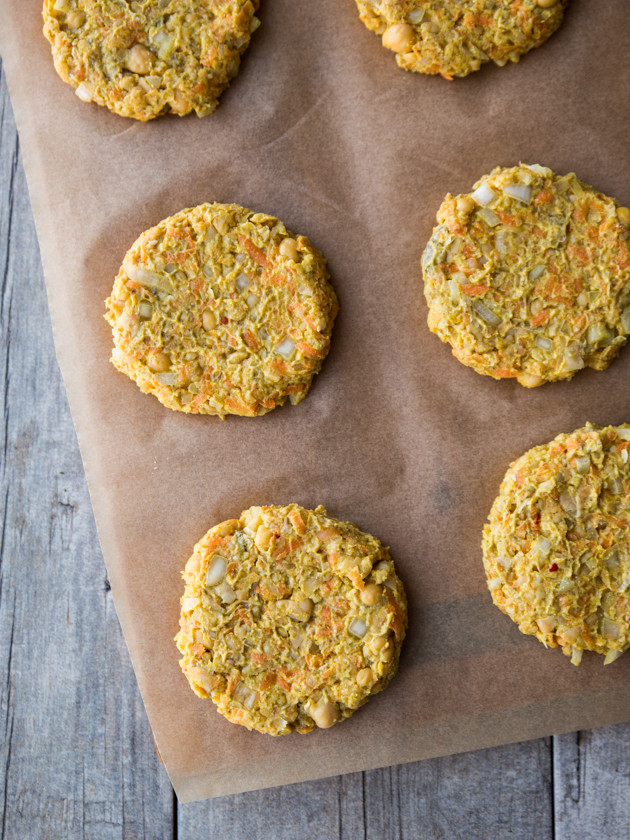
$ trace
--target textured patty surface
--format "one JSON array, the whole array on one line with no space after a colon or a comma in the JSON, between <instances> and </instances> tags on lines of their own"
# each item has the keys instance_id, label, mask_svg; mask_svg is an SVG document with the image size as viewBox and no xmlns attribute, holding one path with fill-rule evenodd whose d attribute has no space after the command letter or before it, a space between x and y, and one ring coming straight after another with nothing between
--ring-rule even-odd
<instances>
[{"instance_id":1,"label":"textured patty surface","mask_svg":"<svg viewBox=\"0 0 630 840\"><path fill-rule=\"evenodd\" d=\"M254 15L259 0L43 0L44 34L51 44L55 68L62 79L72 85L81 99L98 103L120 115L145 121L167 112L183 115L193 111L204 117L216 108L220 95L238 71L240 58L259 22Z\"/></svg>"},{"instance_id":2,"label":"textured patty surface","mask_svg":"<svg viewBox=\"0 0 630 840\"><path fill-rule=\"evenodd\" d=\"M453 354L466 365L495 378L515 378L528 388L550 381L570 378L580 368L606 369L630 334L630 210L580 181L574 174L558 176L540 165L520 166L498 169L478 181L472 193L445 197L437 215L437 223L422 258L429 328L453 347Z\"/></svg>"},{"instance_id":3,"label":"textured patty surface","mask_svg":"<svg viewBox=\"0 0 630 840\"><path fill-rule=\"evenodd\" d=\"M294 236L274 217L250 211L236 205L204 204L169 217L141 235L127 254L105 306L114 337L113 364L138 384L142 391L153 394L167 407L189 413L254 416L266 413L288 399L295 405L305 396L328 351L337 302L322 256L304 236Z\"/></svg>"},{"instance_id":4,"label":"textured patty surface","mask_svg":"<svg viewBox=\"0 0 630 840\"><path fill-rule=\"evenodd\" d=\"M630 424L601 428L590 424L570 434L561 434L548 444L533 447L509 467L484 529L482 548L485 569L493 602L516 622L521 632L535 636L547 646L559 646L578 665L585 649L605 655L605 665L617 658L630 643Z\"/></svg>"},{"instance_id":5,"label":"textured patty surface","mask_svg":"<svg viewBox=\"0 0 630 840\"><path fill-rule=\"evenodd\" d=\"M226 719L267 734L306 733L317 727L326 728L351 715L373 694L383 689L395 673L407 621L405 594L387 548L352 524L329 517L321 506L312 512L293 504L283 507L251 507L238 518L213 527L196 546L184 572L185 586L177 645L183 655L180 664L197 696L211 698Z\"/></svg>"},{"instance_id":6,"label":"textured patty surface","mask_svg":"<svg viewBox=\"0 0 630 840\"><path fill-rule=\"evenodd\" d=\"M401 68L427 74L439 74L449 79L468 75L487 62L503 65L510 61L517 62L523 54L545 42L560 25L567 0L433 0L356 0L363 23L371 30L382 36L383 45L396 53L396 61Z\"/></svg>"}]
</instances>

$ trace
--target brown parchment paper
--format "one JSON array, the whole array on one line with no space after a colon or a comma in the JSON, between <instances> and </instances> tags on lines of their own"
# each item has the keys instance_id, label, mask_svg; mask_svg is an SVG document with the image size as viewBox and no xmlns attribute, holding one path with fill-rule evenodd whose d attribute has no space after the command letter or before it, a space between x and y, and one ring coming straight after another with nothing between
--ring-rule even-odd
<instances>
[{"instance_id":1,"label":"brown parchment paper","mask_svg":"<svg viewBox=\"0 0 630 840\"><path fill-rule=\"evenodd\" d=\"M134 123L82 102L57 78L41 29L40 0L0 0L0 45L16 113L43 258L58 355L71 404L117 609L161 755L182 801L326 776L630 719L630 656L604 669L600 658L588 654L577 669L561 654L525 637L493 606L486 590L479 546L482 526L509 462L528 448L591 421L603 424L630 421L630 347L606 373L581 372L573 380L528 391L512 382L495 382L463 367L428 330L418 262L444 193L464 191L496 164L542 162L560 173L575 170L581 178L630 205L630 31L627 0L573 0L560 31L518 65L491 67L455 83L404 73L359 20L353 0L262 0L261 24L234 83L213 116ZM389 545L410 598L410 625L399 674L390 686L347 722L331 730L274 739L231 725L191 692L180 671L173 637L177 630L182 566L205 529L251 505L294 501L306 506L324 504L332 515L354 521ZM142 230L183 207L216 199L276 214L293 230L306 233L327 257L341 305L331 353L305 402L255 419L178 416L143 394L109 364L110 334L102 307L127 248Z\"/></svg>"}]
</instances>

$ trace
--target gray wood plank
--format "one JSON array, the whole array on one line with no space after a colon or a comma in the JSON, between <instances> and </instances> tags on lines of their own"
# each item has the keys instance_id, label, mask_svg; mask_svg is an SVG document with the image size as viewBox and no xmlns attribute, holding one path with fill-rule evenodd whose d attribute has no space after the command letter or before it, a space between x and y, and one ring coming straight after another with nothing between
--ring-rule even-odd
<instances>
[{"instance_id":1,"label":"gray wood plank","mask_svg":"<svg viewBox=\"0 0 630 840\"><path fill-rule=\"evenodd\" d=\"M556 840L601 840L628 840L630 833L630 726L623 724L558 737L554 738L554 779Z\"/></svg>"},{"instance_id":2,"label":"gray wood plank","mask_svg":"<svg viewBox=\"0 0 630 840\"><path fill-rule=\"evenodd\" d=\"M55 357L37 243L20 156L16 131L4 81L0 78L0 273L2 280L0 303L0 404L2 408L0 431L0 508L3 525L0 546L0 725L5 729L0 744L1 839L22 840L33 838L168 838L173 835L173 791L159 762L109 591L74 431Z\"/></svg>"},{"instance_id":3,"label":"gray wood plank","mask_svg":"<svg viewBox=\"0 0 630 840\"><path fill-rule=\"evenodd\" d=\"M301 784L180 806L178 810L178 840L220 837L224 840L305 840L316 837L331 840L454 840L476 838L499 840L531 838L546 840L553 838L553 822L551 784L551 739L539 740Z\"/></svg>"}]
</instances>

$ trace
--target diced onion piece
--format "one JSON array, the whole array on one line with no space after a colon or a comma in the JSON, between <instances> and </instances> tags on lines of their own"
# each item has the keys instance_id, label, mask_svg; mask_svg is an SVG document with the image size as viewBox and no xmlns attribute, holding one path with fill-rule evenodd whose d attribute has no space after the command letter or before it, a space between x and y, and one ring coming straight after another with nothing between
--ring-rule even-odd
<instances>
[{"instance_id":1,"label":"diced onion piece","mask_svg":"<svg viewBox=\"0 0 630 840\"><path fill-rule=\"evenodd\" d=\"M604 563L606 567L614 571L619 569L619 553L617 548L613 548L605 555L604 559Z\"/></svg>"},{"instance_id":2,"label":"diced onion piece","mask_svg":"<svg viewBox=\"0 0 630 840\"><path fill-rule=\"evenodd\" d=\"M576 352L568 349L565 353L565 365L568 370L578 370L583 368L585 363L581 355Z\"/></svg>"},{"instance_id":3,"label":"diced onion piece","mask_svg":"<svg viewBox=\"0 0 630 840\"><path fill-rule=\"evenodd\" d=\"M210 562L206 575L206 585L210 587L216 586L218 584L223 580L227 572L227 559L220 555L215 555Z\"/></svg>"},{"instance_id":4,"label":"diced onion piece","mask_svg":"<svg viewBox=\"0 0 630 840\"><path fill-rule=\"evenodd\" d=\"M153 313L153 305L145 301L142 301L138 306L138 314L141 319L146 320L150 319Z\"/></svg>"},{"instance_id":5,"label":"diced onion piece","mask_svg":"<svg viewBox=\"0 0 630 840\"><path fill-rule=\"evenodd\" d=\"M478 214L483 220L487 224L491 227L495 227L500 224L500 220L498 216L491 210L483 206L478 212Z\"/></svg>"},{"instance_id":6,"label":"diced onion piece","mask_svg":"<svg viewBox=\"0 0 630 840\"><path fill-rule=\"evenodd\" d=\"M622 427L615 427L615 429L617 436L625 440L630 440L630 428Z\"/></svg>"},{"instance_id":7,"label":"diced onion piece","mask_svg":"<svg viewBox=\"0 0 630 840\"><path fill-rule=\"evenodd\" d=\"M491 326L496 327L502 323L501 318L498 316L484 304L480 301L477 300L472 302L472 307L485 322Z\"/></svg>"},{"instance_id":8,"label":"diced onion piece","mask_svg":"<svg viewBox=\"0 0 630 840\"><path fill-rule=\"evenodd\" d=\"M195 597L186 597L182 599L182 610L188 612L194 610L200 603L199 598Z\"/></svg>"},{"instance_id":9,"label":"diced onion piece","mask_svg":"<svg viewBox=\"0 0 630 840\"><path fill-rule=\"evenodd\" d=\"M242 704L246 709L251 710L253 707L257 697L257 693L249 689L243 682L239 682L234 689L232 697L238 702Z\"/></svg>"},{"instance_id":10,"label":"diced onion piece","mask_svg":"<svg viewBox=\"0 0 630 840\"><path fill-rule=\"evenodd\" d=\"M173 46L175 42L175 34L162 30L157 32L153 38L153 42L158 48L157 54L160 59L164 61L169 57L173 49Z\"/></svg>"},{"instance_id":11,"label":"diced onion piece","mask_svg":"<svg viewBox=\"0 0 630 840\"><path fill-rule=\"evenodd\" d=\"M502 579L500 577L496 577L488 580L488 588L491 593L501 587L502 583Z\"/></svg>"},{"instance_id":12,"label":"diced onion piece","mask_svg":"<svg viewBox=\"0 0 630 840\"><path fill-rule=\"evenodd\" d=\"M85 82L81 82L78 86L75 91L76 96L80 99L85 102L91 102L93 97L93 93L91 88Z\"/></svg>"},{"instance_id":13,"label":"diced onion piece","mask_svg":"<svg viewBox=\"0 0 630 840\"><path fill-rule=\"evenodd\" d=\"M531 187L521 184L512 184L504 187L503 192L513 198L525 203L529 203L531 198Z\"/></svg>"},{"instance_id":14,"label":"diced onion piece","mask_svg":"<svg viewBox=\"0 0 630 840\"><path fill-rule=\"evenodd\" d=\"M484 182L471 194L473 200L482 207L485 207L490 204L495 200L496 196L495 192Z\"/></svg>"},{"instance_id":15,"label":"diced onion piece","mask_svg":"<svg viewBox=\"0 0 630 840\"><path fill-rule=\"evenodd\" d=\"M613 639L618 638L620 632L619 625L615 622L610 619L605 615L602 620L601 629L601 633L604 638Z\"/></svg>"},{"instance_id":16,"label":"diced onion piece","mask_svg":"<svg viewBox=\"0 0 630 840\"><path fill-rule=\"evenodd\" d=\"M574 514L577 513L577 504L575 499L568 491L563 491L559 496L559 502L564 511L570 514Z\"/></svg>"},{"instance_id":17,"label":"diced onion piece","mask_svg":"<svg viewBox=\"0 0 630 840\"><path fill-rule=\"evenodd\" d=\"M551 542L547 539L543 537L539 537L534 544L534 548L538 554L541 559L546 559L550 552L551 548Z\"/></svg>"},{"instance_id":18,"label":"diced onion piece","mask_svg":"<svg viewBox=\"0 0 630 840\"><path fill-rule=\"evenodd\" d=\"M587 340L592 345L597 345L608 344L612 336L610 330L605 325L596 323L589 326L587 334Z\"/></svg>"},{"instance_id":19,"label":"diced onion piece","mask_svg":"<svg viewBox=\"0 0 630 840\"><path fill-rule=\"evenodd\" d=\"M618 650L611 650L606 654L603 665L607 665L610 664L620 657L624 651Z\"/></svg>"},{"instance_id":20,"label":"diced onion piece","mask_svg":"<svg viewBox=\"0 0 630 840\"><path fill-rule=\"evenodd\" d=\"M555 617L551 616L544 617L546 618L536 620L536 624L537 624L542 633L548 634L553 632L556 626L556 621Z\"/></svg>"},{"instance_id":21,"label":"diced onion piece","mask_svg":"<svg viewBox=\"0 0 630 840\"><path fill-rule=\"evenodd\" d=\"M543 264L539 264L531 269L528 273L528 279L533 282L534 281L541 277L545 270L545 266Z\"/></svg>"},{"instance_id":22,"label":"diced onion piece","mask_svg":"<svg viewBox=\"0 0 630 840\"><path fill-rule=\"evenodd\" d=\"M612 478L609 483L609 488L612 493L619 495L624 492L624 485L622 479L618 477Z\"/></svg>"},{"instance_id":23,"label":"diced onion piece","mask_svg":"<svg viewBox=\"0 0 630 840\"><path fill-rule=\"evenodd\" d=\"M573 647L572 652L571 660L571 664L578 666L581 662L583 654L583 650Z\"/></svg>"},{"instance_id":24,"label":"diced onion piece","mask_svg":"<svg viewBox=\"0 0 630 840\"><path fill-rule=\"evenodd\" d=\"M351 622L349 626L349 632L358 638L363 638L367 631L367 623L362 618L355 617Z\"/></svg>"},{"instance_id":25,"label":"diced onion piece","mask_svg":"<svg viewBox=\"0 0 630 840\"><path fill-rule=\"evenodd\" d=\"M228 583L224 582L219 585L215 587L213 591L218 595L225 604L229 604L236 600L236 595L232 587Z\"/></svg>"},{"instance_id":26,"label":"diced onion piece","mask_svg":"<svg viewBox=\"0 0 630 840\"><path fill-rule=\"evenodd\" d=\"M630 305L623 310L621 314L620 319L625 333L630 333Z\"/></svg>"},{"instance_id":27,"label":"diced onion piece","mask_svg":"<svg viewBox=\"0 0 630 840\"><path fill-rule=\"evenodd\" d=\"M246 289L250 286L252 281L246 274L240 273L237 277L235 282L237 287L240 291L244 291Z\"/></svg>"},{"instance_id":28,"label":"diced onion piece","mask_svg":"<svg viewBox=\"0 0 630 840\"><path fill-rule=\"evenodd\" d=\"M247 306L251 309L252 309L258 304L259 300L258 296L253 293L250 293L247 298L246 300Z\"/></svg>"},{"instance_id":29,"label":"diced onion piece","mask_svg":"<svg viewBox=\"0 0 630 840\"><path fill-rule=\"evenodd\" d=\"M127 259L123 263L123 269L131 280L143 286L153 290L169 293L173 291L173 286L170 278L152 271L145 269Z\"/></svg>"},{"instance_id":30,"label":"diced onion piece","mask_svg":"<svg viewBox=\"0 0 630 840\"><path fill-rule=\"evenodd\" d=\"M173 372L158 372L154 374L156 380L161 384L167 386L175 386L178 381L178 377L177 373Z\"/></svg>"},{"instance_id":31,"label":"diced onion piece","mask_svg":"<svg viewBox=\"0 0 630 840\"><path fill-rule=\"evenodd\" d=\"M411 24L415 25L419 24L422 20L425 14L425 8L421 8L419 9L415 9L411 11L407 14L407 19Z\"/></svg>"},{"instance_id":32,"label":"diced onion piece","mask_svg":"<svg viewBox=\"0 0 630 840\"><path fill-rule=\"evenodd\" d=\"M276 345L275 352L287 360L291 359L295 353L296 348L296 344L290 337L286 336Z\"/></svg>"},{"instance_id":33,"label":"diced onion piece","mask_svg":"<svg viewBox=\"0 0 630 840\"><path fill-rule=\"evenodd\" d=\"M552 174L551 170L549 168L542 166L538 164L525 165L529 170L543 176L548 176Z\"/></svg>"},{"instance_id":34,"label":"diced onion piece","mask_svg":"<svg viewBox=\"0 0 630 840\"><path fill-rule=\"evenodd\" d=\"M508 232L504 230L499 230L495 235L494 244L497 251L501 257L506 257L510 250L510 236ZM493 211L480 211L480 216L482 212L490 213Z\"/></svg>"},{"instance_id":35,"label":"diced onion piece","mask_svg":"<svg viewBox=\"0 0 630 840\"><path fill-rule=\"evenodd\" d=\"M582 475L586 474L590 470L591 462L589 456L580 456L576 458L576 465L578 473Z\"/></svg>"},{"instance_id":36,"label":"diced onion piece","mask_svg":"<svg viewBox=\"0 0 630 840\"><path fill-rule=\"evenodd\" d=\"M535 344L540 348L546 351L553 350L553 341L543 336L537 336L535 340Z\"/></svg>"},{"instance_id":37,"label":"diced onion piece","mask_svg":"<svg viewBox=\"0 0 630 840\"><path fill-rule=\"evenodd\" d=\"M573 643L577 641L580 636L580 627L570 627L568 628L563 628L560 634L562 638L568 642Z\"/></svg>"}]
</instances>

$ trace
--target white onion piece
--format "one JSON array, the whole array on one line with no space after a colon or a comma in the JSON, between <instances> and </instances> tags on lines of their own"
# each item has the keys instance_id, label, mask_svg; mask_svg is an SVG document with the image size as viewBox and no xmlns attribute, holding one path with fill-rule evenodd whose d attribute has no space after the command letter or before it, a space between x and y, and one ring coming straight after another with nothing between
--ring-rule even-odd
<instances>
[{"instance_id":1,"label":"white onion piece","mask_svg":"<svg viewBox=\"0 0 630 840\"><path fill-rule=\"evenodd\" d=\"M417 25L421 22L425 14L425 8L415 9L409 12L407 16L409 23Z\"/></svg>"},{"instance_id":2,"label":"white onion piece","mask_svg":"<svg viewBox=\"0 0 630 840\"><path fill-rule=\"evenodd\" d=\"M571 352L567 351L565 354L565 365L568 370L578 370L584 368L584 361L582 357L578 354Z\"/></svg>"},{"instance_id":3,"label":"white onion piece","mask_svg":"<svg viewBox=\"0 0 630 840\"><path fill-rule=\"evenodd\" d=\"M553 616L549 616L542 619L536 620L536 623L541 631L541 632L546 633L552 633L556 626L556 620Z\"/></svg>"},{"instance_id":4,"label":"white onion piece","mask_svg":"<svg viewBox=\"0 0 630 840\"><path fill-rule=\"evenodd\" d=\"M216 586L218 584L224 579L227 571L227 559L220 555L215 555L209 564L206 576L206 585L210 587Z\"/></svg>"},{"instance_id":5,"label":"white onion piece","mask_svg":"<svg viewBox=\"0 0 630 840\"><path fill-rule=\"evenodd\" d=\"M473 308L482 319L489 325L493 327L498 327L501 323L501 319L484 304L480 301L475 301L471 304Z\"/></svg>"},{"instance_id":6,"label":"white onion piece","mask_svg":"<svg viewBox=\"0 0 630 840\"><path fill-rule=\"evenodd\" d=\"M248 288L251 284L251 280L245 273L240 273L237 277L235 283L239 291L243 291Z\"/></svg>"},{"instance_id":7,"label":"white onion piece","mask_svg":"<svg viewBox=\"0 0 630 840\"><path fill-rule=\"evenodd\" d=\"M296 348L296 344L290 337L286 336L276 345L275 352L287 360L290 360L294 355Z\"/></svg>"},{"instance_id":8,"label":"white onion piece","mask_svg":"<svg viewBox=\"0 0 630 840\"><path fill-rule=\"evenodd\" d=\"M85 82L81 82L78 86L75 91L76 96L80 99L85 102L92 102L93 94L91 89Z\"/></svg>"},{"instance_id":9,"label":"white onion piece","mask_svg":"<svg viewBox=\"0 0 630 840\"><path fill-rule=\"evenodd\" d=\"M530 165L526 165L526 168L535 173L540 175L547 176L553 174L549 168L542 166L538 164L532 164Z\"/></svg>"},{"instance_id":10,"label":"white onion piece","mask_svg":"<svg viewBox=\"0 0 630 840\"><path fill-rule=\"evenodd\" d=\"M496 194L484 181L471 195L472 199L481 206L484 207L492 203L496 199Z\"/></svg>"},{"instance_id":11,"label":"white onion piece","mask_svg":"<svg viewBox=\"0 0 630 840\"><path fill-rule=\"evenodd\" d=\"M236 596L234 591L228 583L224 582L219 585L212 590L220 597L223 603L229 604L236 600Z\"/></svg>"},{"instance_id":12,"label":"white onion piece","mask_svg":"<svg viewBox=\"0 0 630 840\"><path fill-rule=\"evenodd\" d=\"M488 580L488 588L491 593L501 587L502 583L502 579L500 577L496 577Z\"/></svg>"},{"instance_id":13,"label":"white onion piece","mask_svg":"<svg viewBox=\"0 0 630 840\"><path fill-rule=\"evenodd\" d=\"M621 314L620 319L625 333L630 333L630 306L625 308Z\"/></svg>"},{"instance_id":14,"label":"white onion piece","mask_svg":"<svg viewBox=\"0 0 630 840\"><path fill-rule=\"evenodd\" d=\"M551 542L543 537L539 537L535 542L534 547L536 551L541 559L545 559L549 555L551 548Z\"/></svg>"},{"instance_id":15,"label":"white onion piece","mask_svg":"<svg viewBox=\"0 0 630 840\"><path fill-rule=\"evenodd\" d=\"M601 631L603 638L613 639L618 638L620 632L618 624L613 621L606 616L604 616L602 620Z\"/></svg>"},{"instance_id":16,"label":"white onion piece","mask_svg":"<svg viewBox=\"0 0 630 840\"><path fill-rule=\"evenodd\" d=\"M349 632L358 638L363 638L367 631L367 626L366 622L362 619L357 617L352 620L349 626Z\"/></svg>"},{"instance_id":17,"label":"white onion piece","mask_svg":"<svg viewBox=\"0 0 630 840\"><path fill-rule=\"evenodd\" d=\"M616 650L611 650L606 654L603 665L607 665L610 664L620 657L624 651Z\"/></svg>"},{"instance_id":18,"label":"white onion piece","mask_svg":"<svg viewBox=\"0 0 630 840\"><path fill-rule=\"evenodd\" d=\"M630 440L630 428L620 427L616 427L615 429L617 436L625 440Z\"/></svg>"},{"instance_id":19,"label":"white onion piece","mask_svg":"<svg viewBox=\"0 0 630 840\"><path fill-rule=\"evenodd\" d=\"M545 265L540 264L532 268L528 273L528 277L530 281L534 281L538 279L543 274L545 270Z\"/></svg>"},{"instance_id":20,"label":"white onion piece","mask_svg":"<svg viewBox=\"0 0 630 840\"><path fill-rule=\"evenodd\" d=\"M575 665L579 665L582 659L583 654L583 650L573 647L572 652L571 660L571 664Z\"/></svg>"},{"instance_id":21,"label":"white onion piece","mask_svg":"<svg viewBox=\"0 0 630 840\"><path fill-rule=\"evenodd\" d=\"M511 184L504 187L503 192L508 195L524 203L529 203L531 198L531 187L521 184Z\"/></svg>"},{"instance_id":22,"label":"white onion piece","mask_svg":"<svg viewBox=\"0 0 630 840\"><path fill-rule=\"evenodd\" d=\"M568 628L563 628L561 632L563 639L574 644L580 636L580 627L570 627Z\"/></svg>"},{"instance_id":23,"label":"white onion piece","mask_svg":"<svg viewBox=\"0 0 630 840\"><path fill-rule=\"evenodd\" d=\"M543 336L537 336L535 340L535 344L540 348L546 351L553 349L553 342L549 339Z\"/></svg>"},{"instance_id":24,"label":"white onion piece","mask_svg":"<svg viewBox=\"0 0 630 840\"><path fill-rule=\"evenodd\" d=\"M255 702L257 696L256 692L251 691L244 683L239 682L234 689L232 697L243 705L246 709L251 710Z\"/></svg>"},{"instance_id":25,"label":"white onion piece","mask_svg":"<svg viewBox=\"0 0 630 840\"><path fill-rule=\"evenodd\" d=\"M485 223L491 227L495 227L500 224L500 220L498 216L491 210L484 207L478 211L478 215L482 218Z\"/></svg>"},{"instance_id":26,"label":"white onion piece","mask_svg":"<svg viewBox=\"0 0 630 840\"><path fill-rule=\"evenodd\" d=\"M159 372L154 374L155 378L161 384L167 386L175 386L178 381L178 377L177 373L173 372Z\"/></svg>"},{"instance_id":27,"label":"white onion piece","mask_svg":"<svg viewBox=\"0 0 630 840\"><path fill-rule=\"evenodd\" d=\"M187 612L194 610L198 606L200 602L198 598L194 597L186 597L182 599L182 610Z\"/></svg>"}]
</instances>

